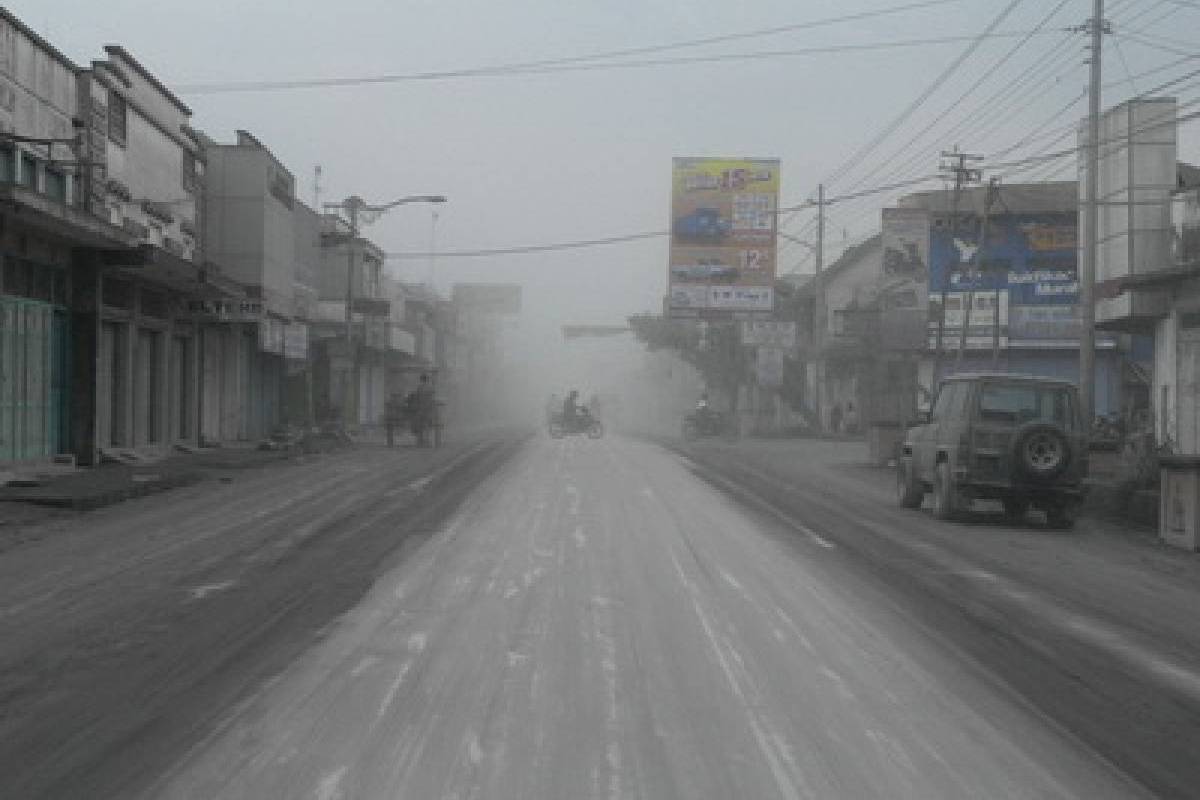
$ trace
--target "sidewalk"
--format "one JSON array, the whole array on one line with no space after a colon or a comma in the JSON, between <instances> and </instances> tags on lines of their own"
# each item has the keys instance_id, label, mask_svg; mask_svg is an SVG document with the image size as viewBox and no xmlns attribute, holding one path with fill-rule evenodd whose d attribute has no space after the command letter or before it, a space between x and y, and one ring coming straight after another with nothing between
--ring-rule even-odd
<instances>
[{"instance_id":1,"label":"sidewalk","mask_svg":"<svg viewBox=\"0 0 1200 800\"><path fill-rule=\"evenodd\" d=\"M164 456L161 460L138 464L106 463L96 467L46 474L26 484L0 486L0 525L35 519L44 516L22 506L30 505L75 511L84 511L198 482L217 471L260 467L305 457L295 451L261 450L253 445L201 449L196 452L179 452Z\"/></svg>"}]
</instances>

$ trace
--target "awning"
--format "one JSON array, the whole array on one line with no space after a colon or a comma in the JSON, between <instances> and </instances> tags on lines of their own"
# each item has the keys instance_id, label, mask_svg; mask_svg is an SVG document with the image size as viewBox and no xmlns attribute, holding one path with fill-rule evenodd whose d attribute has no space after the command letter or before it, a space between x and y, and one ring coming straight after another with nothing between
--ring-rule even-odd
<instances>
[{"instance_id":1,"label":"awning","mask_svg":"<svg viewBox=\"0 0 1200 800\"><path fill-rule=\"evenodd\" d=\"M0 184L0 205L7 206L15 221L53 236L72 241L77 248L118 248L135 246L136 241L130 233L80 208L50 198L45 195L16 184Z\"/></svg>"},{"instance_id":2,"label":"awning","mask_svg":"<svg viewBox=\"0 0 1200 800\"><path fill-rule=\"evenodd\" d=\"M200 265L155 245L143 243L129 248L103 250L100 255L102 264L116 269L124 275L137 277L192 297L218 299L246 297L245 287L222 273L217 265L210 263Z\"/></svg>"},{"instance_id":3,"label":"awning","mask_svg":"<svg viewBox=\"0 0 1200 800\"><path fill-rule=\"evenodd\" d=\"M1103 299L1111 299L1130 291L1143 290L1163 290L1187 280L1200 278L1200 265L1189 264L1174 266L1142 273L1124 276L1103 281L1096 283L1096 297Z\"/></svg>"}]
</instances>

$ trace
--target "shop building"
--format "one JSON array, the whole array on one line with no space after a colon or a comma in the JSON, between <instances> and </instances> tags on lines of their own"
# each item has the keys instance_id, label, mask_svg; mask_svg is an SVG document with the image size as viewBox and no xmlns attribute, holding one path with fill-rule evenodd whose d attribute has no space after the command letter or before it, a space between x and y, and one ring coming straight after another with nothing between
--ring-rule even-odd
<instances>
[{"instance_id":1,"label":"shop building","mask_svg":"<svg viewBox=\"0 0 1200 800\"><path fill-rule=\"evenodd\" d=\"M289 375L304 377L307 372L308 325L315 297L312 251L317 245L310 212L297 211L294 176L254 135L240 129L233 144L221 144L205 138L206 174L204 193L206 255L229 277L241 285L248 299L236 309L237 325L213 329L213 337L222 339L214 349L213 374L245 376L243 380L226 381L227 389L218 394L222 413L209 415L203 432L206 438L258 439L287 422L303 422L308 414L306 398L296 398L288 391ZM289 408L289 399L300 404Z\"/></svg>"},{"instance_id":2,"label":"shop building","mask_svg":"<svg viewBox=\"0 0 1200 800\"><path fill-rule=\"evenodd\" d=\"M87 212L84 202L86 187L76 156L79 138L73 122L79 103L78 67L4 9L0 8L0 468L45 460L60 454L75 454L85 464L90 458L85 437L90 424L75 425L76 405L87 407L92 396L91 373L79 351L75 336L94 322L96 265L77 256L78 252L129 247L134 241L127 231Z\"/></svg>"},{"instance_id":3,"label":"shop building","mask_svg":"<svg viewBox=\"0 0 1200 800\"><path fill-rule=\"evenodd\" d=\"M388 327L392 303L384 294L383 276L384 253L373 243L352 233L347 223L332 213L321 216L321 265L318 277L317 323L312 326L314 401L318 419L337 419L351 427L373 426L382 423L387 387L386 355L388 347Z\"/></svg>"},{"instance_id":4,"label":"shop building","mask_svg":"<svg viewBox=\"0 0 1200 800\"><path fill-rule=\"evenodd\" d=\"M79 395L74 421L78 430L79 449L118 457L131 451L164 450L179 443L198 444L208 404L201 391L205 355L210 351L203 310L209 304L241 301L245 293L202 256L200 195L204 177L204 156L199 134L190 127L191 110L121 46L108 45L105 58L78 72L79 118L84 121L83 205L92 215L126 232L129 244L81 253L90 282L78 287L91 305L73 337L74 354L93 391Z\"/></svg>"}]
</instances>

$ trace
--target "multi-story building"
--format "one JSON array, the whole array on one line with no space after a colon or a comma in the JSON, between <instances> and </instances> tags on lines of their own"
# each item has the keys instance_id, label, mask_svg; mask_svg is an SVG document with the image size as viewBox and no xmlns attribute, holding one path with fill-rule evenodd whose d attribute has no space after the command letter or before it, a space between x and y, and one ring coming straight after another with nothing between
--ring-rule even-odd
<instances>
[{"instance_id":1,"label":"multi-story building","mask_svg":"<svg viewBox=\"0 0 1200 800\"><path fill-rule=\"evenodd\" d=\"M92 402L73 417L81 449L127 451L142 448L162 449L179 442L198 442L208 403L200 394L201 377L212 360L202 309L208 304L236 305L245 299L242 290L202 257L200 200L204 160L200 137L190 126L191 110L121 46L105 46L106 58L78 71L78 109L83 125L83 206L92 214L127 233L131 245L99 251L91 255L94 283L84 283L94 305L94 336L83 326L74 338L75 357L94 364Z\"/></svg>"},{"instance_id":2,"label":"multi-story building","mask_svg":"<svg viewBox=\"0 0 1200 800\"><path fill-rule=\"evenodd\" d=\"M168 449L173 443L198 441L201 408L199 327L190 307L198 301L237 298L241 291L201 259L198 193L203 176L203 158L196 135L188 125L191 111L121 46L107 46L104 58L80 68L0 8L0 188L5 202L0 308L0 461L17 462L70 452L82 464L95 463L104 452Z\"/></svg>"},{"instance_id":3,"label":"multi-story building","mask_svg":"<svg viewBox=\"0 0 1200 800\"><path fill-rule=\"evenodd\" d=\"M925 234L910 235L917 226L916 219L901 220L910 238L920 238L912 252L885 252L885 270L918 276L928 297L928 349L921 362L920 382L926 399L939 380L952 372L996 369L1077 381L1079 377L1080 316L1078 307L1078 189L1075 181L965 188L956 200L952 191L920 192L901 199L899 210L926 219ZM1120 413L1141 392L1151 355L1150 339L1112 328L1095 336L1095 394L1096 414Z\"/></svg>"},{"instance_id":4,"label":"multi-story building","mask_svg":"<svg viewBox=\"0 0 1200 800\"><path fill-rule=\"evenodd\" d=\"M243 286L247 296L241 325L214 332L213 347L228 355L223 369L215 368L213 386L206 386L216 408L203 419L206 438L260 439L284 421L301 421L308 417L307 400L288 391L289 375L302 377L307 370L308 321L315 310L316 276L313 261L319 246L315 214L307 209L297 210L294 176L256 137L240 129L233 145L207 141L204 150L207 162L204 187L205 249L209 259L221 265L223 272ZM303 404L289 408L289 399Z\"/></svg>"},{"instance_id":5,"label":"multi-story building","mask_svg":"<svg viewBox=\"0 0 1200 800\"><path fill-rule=\"evenodd\" d=\"M94 341L98 281L95 253L132 246L134 237L117 225L89 213L84 201L87 188L83 173L75 166L79 135L73 123L81 103L77 66L4 9L0 7L0 465L10 466L73 452L85 463L92 458L91 432L94 422L94 370L79 350Z\"/></svg>"},{"instance_id":6,"label":"multi-story building","mask_svg":"<svg viewBox=\"0 0 1200 800\"><path fill-rule=\"evenodd\" d=\"M384 293L383 251L368 240L352 232L348 223L333 213L321 216L322 229L321 267L318 278L317 324L312 327L314 354L314 393L317 417L322 419L339 418L352 427L379 424L383 418L386 387L386 356L392 302Z\"/></svg>"}]
</instances>

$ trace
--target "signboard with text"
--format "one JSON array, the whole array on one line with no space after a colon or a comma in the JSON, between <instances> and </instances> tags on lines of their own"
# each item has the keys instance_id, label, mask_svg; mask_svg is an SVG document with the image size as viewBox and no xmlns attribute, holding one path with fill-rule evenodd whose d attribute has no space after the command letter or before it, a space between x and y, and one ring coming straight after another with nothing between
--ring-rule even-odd
<instances>
[{"instance_id":1,"label":"signboard with text","mask_svg":"<svg viewBox=\"0 0 1200 800\"><path fill-rule=\"evenodd\" d=\"M668 283L668 313L684 317L708 310L728 312L769 312L773 310L773 286L776 274L776 230L779 184L779 159L676 158L673 163L671 225Z\"/></svg>"},{"instance_id":2,"label":"signboard with text","mask_svg":"<svg viewBox=\"0 0 1200 800\"><path fill-rule=\"evenodd\" d=\"M947 224L933 226L930 238L929 277L929 341L934 346L942 291L947 289L943 347L950 351L958 348L968 303L971 307L967 348L991 348L996 307L1000 308L1000 347L1019 346L1022 341L1071 345L1079 336L1076 219L1075 214L1045 214L1041 215L1004 215L991 218L986 245L979 253L979 226L962 227L956 232Z\"/></svg>"}]
</instances>

